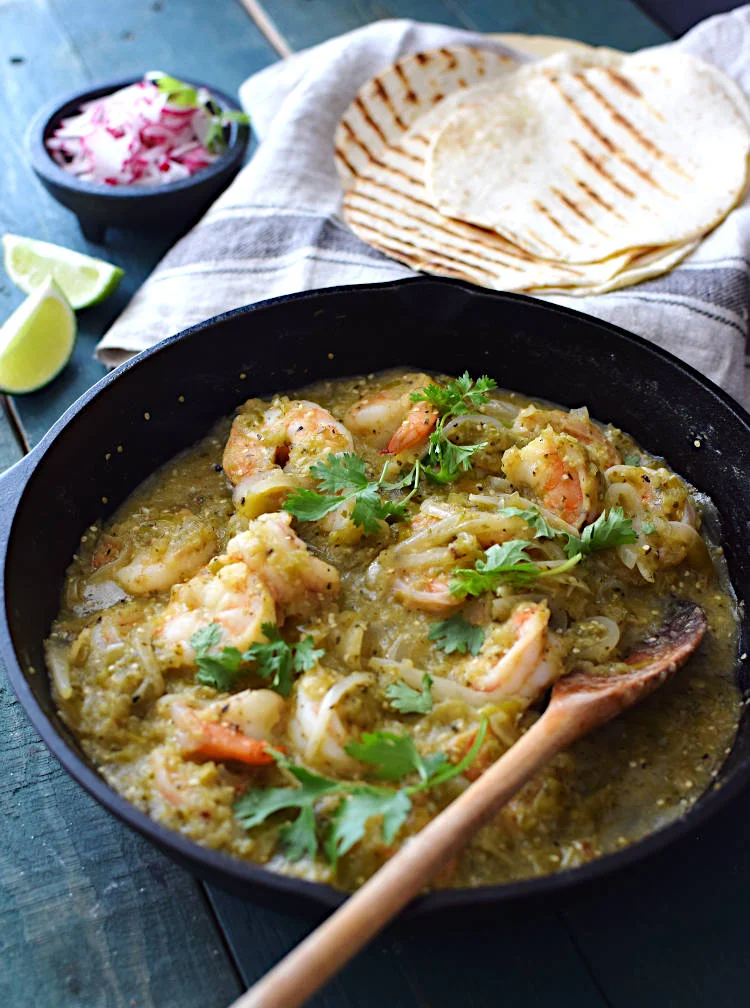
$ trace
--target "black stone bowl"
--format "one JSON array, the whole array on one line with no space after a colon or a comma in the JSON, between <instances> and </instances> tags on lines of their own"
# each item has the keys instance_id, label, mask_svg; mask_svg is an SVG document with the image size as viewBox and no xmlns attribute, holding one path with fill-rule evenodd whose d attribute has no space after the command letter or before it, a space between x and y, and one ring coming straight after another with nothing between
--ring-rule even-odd
<instances>
[{"instance_id":1,"label":"black stone bowl","mask_svg":"<svg viewBox=\"0 0 750 1008\"><path fill-rule=\"evenodd\" d=\"M87 526L111 514L153 471L204 435L212 424L248 398L300 387L315 380L355 375L401 365L420 370L493 375L502 386L572 407L588 404L594 418L620 426L713 499L720 517L722 540L732 582L740 601L750 599L750 417L731 398L698 373L658 347L603 321L520 295L494 293L455 281L418 278L384 284L334 288L284 297L231 311L202 323L140 355L108 375L79 399L30 453L0 478L0 561L5 561L0 608L0 656L15 692L45 743L71 775L105 807L197 874L235 894L284 910L317 916L338 906L345 896L329 886L278 875L262 867L201 846L149 818L106 783L57 712L45 668L43 642L58 611L65 572ZM413 927L416 916L469 924L509 899L545 898L565 888L598 881L695 830L724 803L750 783L750 705L744 704L738 734L713 786L679 819L628 847L576 868L507 884L432 892L417 898L405 913ZM750 614L742 610L736 680L739 695L750 696Z\"/></svg>"},{"instance_id":2,"label":"black stone bowl","mask_svg":"<svg viewBox=\"0 0 750 1008\"><path fill-rule=\"evenodd\" d=\"M43 107L31 121L26 140L33 170L50 194L75 214L85 237L92 242L101 243L109 226L134 230L172 232L182 225L181 234L190 226L230 182L241 166L247 148L250 132L246 125L231 123L224 129L228 148L215 162L186 179L152 187L112 186L79 180L56 163L45 145L62 119L75 114L84 103L104 96L139 81L143 77L130 77L102 83L85 91L72 93ZM191 86L207 88L216 104L226 111L241 111L239 103L222 92L190 79Z\"/></svg>"}]
</instances>

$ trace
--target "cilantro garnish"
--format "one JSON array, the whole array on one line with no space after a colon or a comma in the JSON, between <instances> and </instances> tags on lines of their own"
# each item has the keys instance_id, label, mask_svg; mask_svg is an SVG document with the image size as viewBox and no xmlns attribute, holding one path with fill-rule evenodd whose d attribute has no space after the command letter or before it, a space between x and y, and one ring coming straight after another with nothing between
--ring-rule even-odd
<instances>
[{"instance_id":1,"label":"cilantro garnish","mask_svg":"<svg viewBox=\"0 0 750 1008\"><path fill-rule=\"evenodd\" d=\"M382 482L368 480L364 459L352 453L345 453L340 455L329 455L325 461L315 463L309 470L318 481L321 490L298 489L289 494L283 503L283 509L301 521L315 521L347 502L354 501L351 517L355 525L361 526L367 535L378 531L381 522L390 517L401 520L407 517L402 503L396 504L381 497Z\"/></svg>"},{"instance_id":2,"label":"cilantro garnish","mask_svg":"<svg viewBox=\"0 0 750 1008\"><path fill-rule=\"evenodd\" d=\"M646 520L641 523L641 530L644 534L649 535L655 533L656 528L652 520Z\"/></svg>"},{"instance_id":3,"label":"cilantro garnish","mask_svg":"<svg viewBox=\"0 0 750 1008\"><path fill-rule=\"evenodd\" d=\"M641 461L640 456L636 454L631 454L625 456L623 460L624 464L628 466L639 466Z\"/></svg>"},{"instance_id":4,"label":"cilantro garnish","mask_svg":"<svg viewBox=\"0 0 750 1008\"><path fill-rule=\"evenodd\" d=\"M484 641L484 631L479 627L466 620L460 612L450 617L433 625L428 634L428 639L435 642L436 646L448 654L456 652L465 653L469 652L473 655L477 655Z\"/></svg>"},{"instance_id":5,"label":"cilantro garnish","mask_svg":"<svg viewBox=\"0 0 750 1008\"><path fill-rule=\"evenodd\" d=\"M247 126L251 120L247 114L239 111L221 109L205 89L198 89L187 83L160 71L154 71L147 74L146 78L154 84L160 91L166 95L169 102L183 108L202 109L210 117L206 134L203 140L204 147L214 153L220 153L227 149L223 131L225 126L233 122Z\"/></svg>"},{"instance_id":6,"label":"cilantro garnish","mask_svg":"<svg viewBox=\"0 0 750 1008\"><path fill-rule=\"evenodd\" d=\"M634 543L637 539L637 534L633 528L631 519L625 517L622 507L616 507L602 513L594 522L585 526L579 538L567 535L567 542L564 547L566 554L569 558L588 555L592 552L625 544Z\"/></svg>"},{"instance_id":7,"label":"cilantro garnish","mask_svg":"<svg viewBox=\"0 0 750 1008\"><path fill-rule=\"evenodd\" d=\"M535 538L554 538L558 533L546 520L537 508L533 507L524 509L513 506L506 506L498 509L498 514L508 517L518 516L524 519L535 531Z\"/></svg>"},{"instance_id":8,"label":"cilantro garnish","mask_svg":"<svg viewBox=\"0 0 750 1008\"><path fill-rule=\"evenodd\" d=\"M565 572L575 565L581 558L579 554L571 555L569 559L549 567L543 567L534 562L525 551L531 544L525 540L510 540L501 544L494 545L487 550L483 558L477 560L474 569L456 569L449 589L456 597L477 596L487 591L494 591L502 583L509 583L519 586L527 586L534 583L538 578L554 576Z\"/></svg>"},{"instance_id":9,"label":"cilantro garnish","mask_svg":"<svg viewBox=\"0 0 750 1008\"><path fill-rule=\"evenodd\" d=\"M234 647L224 647L219 651L215 650L222 636L222 628L218 623L213 623L193 633L190 643L196 654L197 673L196 678L198 682L224 692L231 690L239 676L246 672L248 663L255 662L255 672L270 681L269 686L285 697L289 695L295 674L311 669L324 654L323 650L315 649L313 638L309 636L295 644L289 644L283 640L276 626L270 623L263 623L261 628L268 643L254 643L243 653Z\"/></svg>"},{"instance_id":10,"label":"cilantro garnish","mask_svg":"<svg viewBox=\"0 0 750 1008\"><path fill-rule=\"evenodd\" d=\"M451 419L478 409L488 401L490 391L497 387L497 382L485 375L473 381L466 371L461 377L450 381L445 385L430 384L420 391L411 394L410 399L414 402L427 401L435 407L440 415L434 431L430 434L428 451L421 463L423 472L429 479L442 484L453 482L464 472L471 468L473 454L488 446L486 442L463 446L455 444L446 438L444 431L445 426Z\"/></svg>"},{"instance_id":11,"label":"cilantro garnish","mask_svg":"<svg viewBox=\"0 0 750 1008\"><path fill-rule=\"evenodd\" d=\"M258 825L276 812L299 810L294 820L281 826L279 833L280 842L289 860L297 860L306 855L312 857L318 851L319 842L314 805L323 796L336 796L339 800L329 824L323 847L330 862L335 865L365 834L368 821L375 816L382 816L382 837L387 844L392 843L412 808L411 794L442 784L462 773L474 760L484 740L488 723L483 719L468 753L458 764L451 764L442 752L426 758L420 756L411 738L383 732L364 733L361 739L346 746L346 751L355 758L375 768L375 775L383 780L397 781L414 772L421 780L416 784L395 789L368 784L357 784L330 780L293 763L284 754L272 750L277 765L296 778L297 787L250 788L235 802L234 811L239 822L248 829Z\"/></svg>"},{"instance_id":12,"label":"cilantro garnish","mask_svg":"<svg viewBox=\"0 0 750 1008\"><path fill-rule=\"evenodd\" d=\"M430 712L433 706L433 698L431 689L433 680L426 672L422 679L422 690L415 689L404 682L400 680L387 686L385 692L393 708L402 713L414 713L425 714Z\"/></svg>"}]
</instances>

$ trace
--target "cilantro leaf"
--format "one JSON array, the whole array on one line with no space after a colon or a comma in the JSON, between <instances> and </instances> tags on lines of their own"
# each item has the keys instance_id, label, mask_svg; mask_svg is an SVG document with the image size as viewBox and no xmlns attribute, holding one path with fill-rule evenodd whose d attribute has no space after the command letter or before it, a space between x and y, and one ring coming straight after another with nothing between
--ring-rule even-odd
<instances>
[{"instance_id":1,"label":"cilantro leaf","mask_svg":"<svg viewBox=\"0 0 750 1008\"><path fill-rule=\"evenodd\" d=\"M555 538L558 533L546 520L542 515L537 508L533 507L524 509L513 506L507 506L498 509L498 514L509 517L517 516L523 518L529 526L535 530L535 538Z\"/></svg>"},{"instance_id":2,"label":"cilantro leaf","mask_svg":"<svg viewBox=\"0 0 750 1008\"><path fill-rule=\"evenodd\" d=\"M219 651L214 651L222 636L222 628L217 622L201 628L192 635L190 643L195 652L198 670L196 676L197 682L223 692L229 691L234 685L243 666L243 656L239 650L233 647L226 647Z\"/></svg>"},{"instance_id":3,"label":"cilantro leaf","mask_svg":"<svg viewBox=\"0 0 750 1008\"><path fill-rule=\"evenodd\" d=\"M485 375L475 381L470 378L468 370L458 378L452 380L443 386L432 383L419 392L409 395L412 402L427 401L436 407L442 416L454 416L466 413L476 409L488 401L488 393L497 387L497 382Z\"/></svg>"},{"instance_id":4,"label":"cilantro leaf","mask_svg":"<svg viewBox=\"0 0 750 1008\"><path fill-rule=\"evenodd\" d=\"M635 454L631 454L624 457L623 463L628 466L639 466L641 460L639 455Z\"/></svg>"},{"instance_id":5,"label":"cilantro leaf","mask_svg":"<svg viewBox=\"0 0 750 1008\"><path fill-rule=\"evenodd\" d=\"M484 641L485 634L481 627L477 626L466 620L460 612L442 621L433 624L428 634L428 639L435 642L436 646L448 654L456 652L465 654L469 652L473 655L477 655Z\"/></svg>"},{"instance_id":6,"label":"cilantro leaf","mask_svg":"<svg viewBox=\"0 0 750 1008\"><path fill-rule=\"evenodd\" d=\"M367 535L377 532L381 523L390 517L400 520L407 518L404 505L381 498L382 483L368 480L364 459L352 453L338 455L330 454L326 460L315 463L310 468L310 472L317 480L323 492L306 489L298 489L289 494L282 505L283 509L301 521L316 521L348 501L355 501L350 518L356 526L362 527Z\"/></svg>"},{"instance_id":7,"label":"cilantro leaf","mask_svg":"<svg viewBox=\"0 0 750 1008\"><path fill-rule=\"evenodd\" d=\"M407 818L412 804L410 798L403 790L393 791L363 787L354 788L339 804L334 814L329 834L326 843L326 854L333 865L364 837L368 820L375 816L383 816L383 837L386 843L390 844Z\"/></svg>"},{"instance_id":8,"label":"cilantro leaf","mask_svg":"<svg viewBox=\"0 0 750 1008\"><path fill-rule=\"evenodd\" d=\"M323 650L315 649L313 638L309 636L298 643L291 645L284 641L275 625L270 623L263 623L261 629L268 643L257 642L250 645L244 656L245 660L256 662L256 672L264 678L271 680L270 684L282 697L287 697L291 691L294 675L312 668L323 654Z\"/></svg>"},{"instance_id":9,"label":"cilantro leaf","mask_svg":"<svg viewBox=\"0 0 750 1008\"><path fill-rule=\"evenodd\" d=\"M281 826L279 830L279 839L285 855L291 861L297 861L306 856L313 858L317 852L318 842L316 831L316 821L313 807L311 803L302 806L298 817L294 820Z\"/></svg>"},{"instance_id":10,"label":"cilantro leaf","mask_svg":"<svg viewBox=\"0 0 750 1008\"><path fill-rule=\"evenodd\" d=\"M366 474L365 463L364 459L352 453L344 453L340 455L329 455L325 461L318 462L310 467L310 472L318 481L321 488L325 493L334 494L343 494L358 493L367 489L370 484Z\"/></svg>"},{"instance_id":11,"label":"cilantro leaf","mask_svg":"<svg viewBox=\"0 0 750 1008\"><path fill-rule=\"evenodd\" d=\"M345 751L354 758L378 768L373 776L381 779L396 780L415 770L424 778L425 774L424 765L411 737L407 735L398 735L388 732L377 731L370 733L363 733L360 740L345 745Z\"/></svg>"},{"instance_id":12,"label":"cilantro leaf","mask_svg":"<svg viewBox=\"0 0 750 1008\"><path fill-rule=\"evenodd\" d=\"M182 107L189 108L198 106L198 92L196 88L168 74L157 70L147 74L148 79L155 84L159 91L165 94L170 102Z\"/></svg>"},{"instance_id":13,"label":"cilantro leaf","mask_svg":"<svg viewBox=\"0 0 750 1008\"><path fill-rule=\"evenodd\" d=\"M293 773L300 783L300 787L252 787L245 791L234 803L234 815L246 829L263 823L270 815L280 811L298 809L310 806L322 796L336 791L340 786L338 782L321 777L301 767L286 765L286 769ZM283 766L284 762L278 761Z\"/></svg>"},{"instance_id":14,"label":"cilantro leaf","mask_svg":"<svg viewBox=\"0 0 750 1008\"><path fill-rule=\"evenodd\" d=\"M433 706L433 698L431 688L433 680L426 672L422 679L422 690L415 689L400 680L387 686L385 692L392 706L401 713L414 713L425 714L430 712Z\"/></svg>"},{"instance_id":15,"label":"cilantro leaf","mask_svg":"<svg viewBox=\"0 0 750 1008\"><path fill-rule=\"evenodd\" d=\"M283 510L291 514L300 521L317 521L341 505L342 497L325 495L311 489L298 488L287 495L282 506Z\"/></svg>"},{"instance_id":16,"label":"cilantro leaf","mask_svg":"<svg viewBox=\"0 0 750 1008\"><path fill-rule=\"evenodd\" d=\"M485 717L480 724L471 747L464 757L455 765L448 762L445 757L437 763L433 765L424 781L410 790L412 793L442 784L462 774L474 760L484 741L487 729L487 721Z\"/></svg>"},{"instance_id":17,"label":"cilantro leaf","mask_svg":"<svg viewBox=\"0 0 750 1008\"><path fill-rule=\"evenodd\" d=\"M460 598L479 595L486 591L494 591L503 580L523 586L532 583L541 573L540 568L528 556L526 552L530 542L524 540L509 540L501 544L495 544L486 551L484 559L477 559L474 569L456 569L450 585L450 592Z\"/></svg>"},{"instance_id":18,"label":"cilantro leaf","mask_svg":"<svg viewBox=\"0 0 750 1008\"><path fill-rule=\"evenodd\" d=\"M646 520L641 523L641 530L644 534L649 535L655 533L656 528L652 520Z\"/></svg>"},{"instance_id":19,"label":"cilantro leaf","mask_svg":"<svg viewBox=\"0 0 750 1008\"><path fill-rule=\"evenodd\" d=\"M474 454L487 446L487 441L471 445L457 445L444 438L443 427L439 426L430 436L430 445L427 456L423 463L425 473L429 479L442 484L453 482L459 477L461 473L469 470L472 464L471 460Z\"/></svg>"},{"instance_id":20,"label":"cilantro leaf","mask_svg":"<svg viewBox=\"0 0 750 1008\"><path fill-rule=\"evenodd\" d=\"M622 507L615 507L601 514L594 522L584 527L580 539L567 534L567 542L564 548L567 556L571 558L579 555L585 556L595 551L635 542L637 538L637 534L633 528L631 519L625 517Z\"/></svg>"}]
</instances>

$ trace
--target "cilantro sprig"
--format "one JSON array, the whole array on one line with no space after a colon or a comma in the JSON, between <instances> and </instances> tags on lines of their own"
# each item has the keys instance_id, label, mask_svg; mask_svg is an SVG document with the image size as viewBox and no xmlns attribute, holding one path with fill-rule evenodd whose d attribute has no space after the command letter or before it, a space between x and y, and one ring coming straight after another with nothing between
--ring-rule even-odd
<instances>
[{"instance_id":1,"label":"cilantro sprig","mask_svg":"<svg viewBox=\"0 0 750 1008\"><path fill-rule=\"evenodd\" d=\"M388 518L402 520L407 516L403 503L394 503L383 496L383 482L368 480L364 459L352 453L332 454L324 461L318 462L310 467L310 473L318 480L319 490L298 489L289 494L283 503L283 509L301 521L315 521L349 501L354 501L351 518L355 525L361 526L366 534L372 534L380 528L380 523Z\"/></svg>"},{"instance_id":2,"label":"cilantro sprig","mask_svg":"<svg viewBox=\"0 0 750 1008\"><path fill-rule=\"evenodd\" d=\"M266 643L254 642L243 654L235 647L217 648L222 636L222 628L218 623L213 623L195 632L189 641L195 652L198 669L196 676L198 682L224 692L231 690L239 678L248 671L248 664L254 663L256 673L269 681L269 687L284 697L289 696L295 675L313 668L325 651L315 648L313 638L309 636L294 644L285 643L274 623L263 623L261 629L266 639Z\"/></svg>"},{"instance_id":3,"label":"cilantro sprig","mask_svg":"<svg viewBox=\"0 0 750 1008\"><path fill-rule=\"evenodd\" d=\"M433 681L428 673L424 673L422 680L422 689L416 689L401 680L387 686L385 692L392 707L401 713L414 713L425 714L430 712L433 706L432 685Z\"/></svg>"},{"instance_id":4,"label":"cilantro sprig","mask_svg":"<svg viewBox=\"0 0 750 1008\"><path fill-rule=\"evenodd\" d=\"M321 845L328 859L333 865L364 837L369 820L378 815L382 820L381 832L385 843L392 843L410 813L412 806L411 796L420 791L440 785L462 773L474 760L484 740L488 723L483 719L469 751L459 763L451 764L442 752L425 758L420 755L410 736L384 732L364 733L361 739L344 747L349 754L372 768L376 779L395 782L414 774L419 778L417 783L396 789L366 783L361 784L336 781L319 775L290 761L283 753L272 751L277 765L292 776L296 783L292 787L250 788L235 802L234 811L237 819L247 830L259 825L279 811L298 812L295 819L282 825L279 832L279 841L288 859L297 860L305 856L314 857ZM324 798L338 798L324 837L315 816L315 804Z\"/></svg>"},{"instance_id":5,"label":"cilantro sprig","mask_svg":"<svg viewBox=\"0 0 750 1008\"><path fill-rule=\"evenodd\" d=\"M525 587L530 585L540 578L558 575L565 572L578 563L581 557L577 555L550 567L542 567L531 559L526 551L531 544L526 540L511 540L494 545L485 552L484 557L477 560L474 568L459 568L454 571L454 577L449 586L450 592L458 598L480 595L487 591L495 591L503 582Z\"/></svg>"},{"instance_id":6,"label":"cilantro sprig","mask_svg":"<svg viewBox=\"0 0 750 1008\"><path fill-rule=\"evenodd\" d=\"M250 124L250 117L244 112L222 109L206 89L199 89L162 71L152 71L145 76L163 93L171 103L182 108L202 109L209 117L208 127L203 143L208 150L214 153L221 153L226 150L226 142L224 136L224 127L233 122L244 125Z\"/></svg>"},{"instance_id":7,"label":"cilantro sprig","mask_svg":"<svg viewBox=\"0 0 750 1008\"><path fill-rule=\"evenodd\" d=\"M632 519L626 518L621 507L615 507L601 514L594 522L584 527L580 538L567 534L564 549L568 557L586 556L593 552L637 541L637 534L632 525Z\"/></svg>"},{"instance_id":8,"label":"cilantro sprig","mask_svg":"<svg viewBox=\"0 0 750 1008\"><path fill-rule=\"evenodd\" d=\"M412 402L428 402L438 410L439 416L435 429L430 435L427 454L421 461L422 470L429 480L442 484L455 482L461 474L471 468L473 455L488 446L486 441L470 445L456 445L445 436L445 426L450 420L478 409L489 400L489 392L497 387L497 383L486 374L475 380L471 379L468 372L444 385L431 384L409 396Z\"/></svg>"},{"instance_id":9,"label":"cilantro sprig","mask_svg":"<svg viewBox=\"0 0 750 1008\"><path fill-rule=\"evenodd\" d=\"M436 646L447 654L458 653L477 655L482 647L485 635L481 627L477 626L466 620L461 613L457 613L444 620L433 624L428 634L428 639L435 642Z\"/></svg>"}]
</instances>

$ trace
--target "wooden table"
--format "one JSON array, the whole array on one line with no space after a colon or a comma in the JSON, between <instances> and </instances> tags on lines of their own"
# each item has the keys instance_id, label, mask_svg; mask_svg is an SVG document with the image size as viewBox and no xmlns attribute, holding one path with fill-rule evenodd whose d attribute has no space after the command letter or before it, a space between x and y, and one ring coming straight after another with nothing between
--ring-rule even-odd
<instances>
[{"instance_id":1,"label":"wooden table","mask_svg":"<svg viewBox=\"0 0 750 1008\"><path fill-rule=\"evenodd\" d=\"M29 1008L223 1008L302 936L309 925L251 905L199 883L105 813L61 769L40 742L6 684L0 678L0 951L0 1005ZM747 1003L748 946L745 905L750 903L750 818L741 799L703 830L642 865L555 900L500 908L492 921L385 937L359 958L313 1002L327 1008L388 1005L419 1008L570 1005L579 1008L736 1008ZM207 81L232 93L247 76L290 52L381 17L406 16L483 30L556 34L628 50L662 41L667 37L628 0L502 0L267 0L262 10L255 0L244 0L254 17L235 0L103 0L1 0L0 5L0 229L88 250L73 217L51 200L34 179L23 155L23 131L39 104L93 80L158 68ZM104 373L91 354L98 339L171 242L110 231L106 249L89 249L123 266L127 272L121 291L104 305L80 314L81 335L70 367L46 390L7 402L0 423L0 466L9 466L41 436L72 401ZM0 275L0 317L6 317L22 296Z\"/></svg>"}]
</instances>

